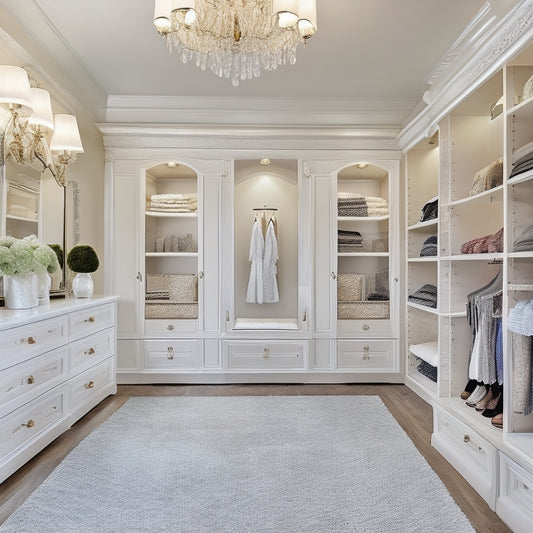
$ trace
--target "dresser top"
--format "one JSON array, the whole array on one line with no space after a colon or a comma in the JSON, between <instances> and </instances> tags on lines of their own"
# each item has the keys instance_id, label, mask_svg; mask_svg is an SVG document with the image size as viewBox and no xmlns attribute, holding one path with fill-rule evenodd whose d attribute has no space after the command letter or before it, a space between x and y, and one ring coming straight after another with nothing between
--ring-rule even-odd
<instances>
[{"instance_id":1,"label":"dresser top","mask_svg":"<svg viewBox=\"0 0 533 533\"><path fill-rule=\"evenodd\" d=\"M63 298L53 299L48 303L34 308L21 310L14 310L6 308L0 308L0 331L46 319L76 311L87 309L108 303L114 302L119 298L115 296L94 296L90 298Z\"/></svg>"}]
</instances>

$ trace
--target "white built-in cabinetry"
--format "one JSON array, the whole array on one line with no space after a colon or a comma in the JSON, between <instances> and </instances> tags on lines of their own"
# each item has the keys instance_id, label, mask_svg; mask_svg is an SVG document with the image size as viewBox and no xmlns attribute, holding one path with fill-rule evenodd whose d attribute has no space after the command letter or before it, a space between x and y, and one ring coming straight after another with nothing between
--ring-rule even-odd
<instances>
[{"instance_id":1,"label":"white built-in cabinetry","mask_svg":"<svg viewBox=\"0 0 533 533\"><path fill-rule=\"evenodd\" d=\"M5 479L107 396L116 392L115 366L116 342L115 328L116 312L115 297L95 298L89 299L76 299L54 300L45 306L25 311L3 310L0 322L1 343L0 354L0 481Z\"/></svg>"},{"instance_id":2,"label":"white built-in cabinetry","mask_svg":"<svg viewBox=\"0 0 533 533\"><path fill-rule=\"evenodd\" d=\"M517 391L516 378L526 369L516 366L510 332L507 328L509 311L519 302L533 299L533 251L513 251L513 243L525 228L533 223L533 174L530 170L512 178L513 156L516 150L533 141L533 97L523 94L526 83L533 75L533 55L529 49L508 63L440 120L437 133L410 149L406 156L406 289L409 296L425 283L437 286L438 304L436 308L427 308L407 300L405 310L406 324L405 351L408 385L432 403L434 408L434 429L432 443L456 468L515 531L530 531L533 518L533 415L515 411L513 399ZM459 398L469 379L469 368L474 336L467 315L466 306L469 294L485 286L501 274L501 306L494 307L494 317L501 313L503 345L503 430L493 426L489 419ZM417 346L434 341L438 377L436 383L418 372ZM485 190L473 190L474 174L503 157L503 181ZM469 253L461 246L469 241L498 232L503 227L504 231L501 248ZM439 195L439 216L431 221L419 222L421 210L426 200ZM439 235L436 256L420 257L421 244L432 234Z\"/></svg>"}]
</instances>

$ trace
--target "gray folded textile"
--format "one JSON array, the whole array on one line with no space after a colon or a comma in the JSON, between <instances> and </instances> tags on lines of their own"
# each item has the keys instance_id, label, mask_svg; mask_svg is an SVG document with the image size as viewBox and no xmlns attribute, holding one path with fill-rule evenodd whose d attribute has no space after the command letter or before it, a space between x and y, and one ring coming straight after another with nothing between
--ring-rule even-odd
<instances>
[{"instance_id":1,"label":"gray folded textile","mask_svg":"<svg viewBox=\"0 0 533 533\"><path fill-rule=\"evenodd\" d=\"M436 256L438 251L437 248L437 235L432 235L424 241L420 252L420 256Z\"/></svg>"},{"instance_id":2,"label":"gray folded textile","mask_svg":"<svg viewBox=\"0 0 533 533\"><path fill-rule=\"evenodd\" d=\"M520 251L529 251L533 250L533 224L524 229L522 233L516 238L514 242L513 251L517 252Z\"/></svg>"},{"instance_id":3,"label":"gray folded textile","mask_svg":"<svg viewBox=\"0 0 533 533\"><path fill-rule=\"evenodd\" d=\"M433 285L429 284L425 284L413 294L408 296L408 301L421 305L433 308L437 308L437 287Z\"/></svg>"}]
</instances>

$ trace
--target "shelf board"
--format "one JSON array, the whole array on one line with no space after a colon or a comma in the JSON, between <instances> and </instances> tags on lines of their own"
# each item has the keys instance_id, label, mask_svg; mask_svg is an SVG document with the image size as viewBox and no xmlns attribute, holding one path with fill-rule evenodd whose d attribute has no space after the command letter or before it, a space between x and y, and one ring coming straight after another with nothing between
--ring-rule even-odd
<instances>
[{"instance_id":1,"label":"shelf board","mask_svg":"<svg viewBox=\"0 0 533 533\"><path fill-rule=\"evenodd\" d=\"M362 222L377 221L381 221L388 220L390 216L386 215L383 215L385 216L377 216L373 217L369 216L365 217L339 216L337 218L338 221L355 221Z\"/></svg>"},{"instance_id":2,"label":"shelf board","mask_svg":"<svg viewBox=\"0 0 533 533\"><path fill-rule=\"evenodd\" d=\"M441 256L441 260L452 261L479 261L498 262L503 261L503 253L483 253L481 254L465 254L445 256Z\"/></svg>"},{"instance_id":3,"label":"shelf board","mask_svg":"<svg viewBox=\"0 0 533 533\"><path fill-rule=\"evenodd\" d=\"M464 205L481 201L492 201L491 198L496 195L499 197L499 201L503 201L503 185L493 188L473 196L470 196L453 201L447 204L444 204L443 207L452 207Z\"/></svg>"},{"instance_id":4,"label":"shelf board","mask_svg":"<svg viewBox=\"0 0 533 533\"><path fill-rule=\"evenodd\" d=\"M410 307L421 310L425 312L427 312L431 314L439 314L438 310L437 309L422 305L411 302L407 302L408 307Z\"/></svg>"},{"instance_id":5,"label":"shelf board","mask_svg":"<svg viewBox=\"0 0 533 533\"><path fill-rule=\"evenodd\" d=\"M413 225L407 227L408 231L415 231L427 229L428 227L437 226L438 224L438 218L434 218L436 219L431 219L423 222L419 222Z\"/></svg>"},{"instance_id":6,"label":"shelf board","mask_svg":"<svg viewBox=\"0 0 533 533\"><path fill-rule=\"evenodd\" d=\"M386 252L341 252L336 255L339 257L388 257L390 253Z\"/></svg>"},{"instance_id":7,"label":"shelf board","mask_svg":"<svg viewBox=\"0 0 533 533\"><path fill-rule=\"evenodd\" d=\"M520 258L533 259L533 251L525 251L521 252L511 252L507 254L510 259L516 258Z\"/></svg>"},{"instance_id":8,"label":"shelf board","mask_svg":"<svg viewBox=\"0 0 533 533\"><path fill-rule=\"evenodd\" d=\"M6 220L12 220L33 223L37 224L39 220L32 218L24 217L13 215L6 214Z\"/></svg>"},{"instance_id":9,"label":"shelf board","mask_svg":"<svg viewBox=\"0 0 533 533\"><path fill-rule=\"evenodd\" d=\"M533 98L529 98L513 106L507 110L507 116L511 116L514 114L519 114L524 117L526 116L533 117Z\"/></svg>"},{"instance_id":10,"label":"shelf board","mask_svg":"<svg viewBox=\"0 0 533 533\"><path fill-rule=\"evenodd\" d=\"M436 382L434 382L419 372L414 370L408 373L406 377L418 385L418 387L422 388L426 393L432 397L436 397L437 393L438 386Z\"/></svg>"},{"instance_id":11,"label":"shelf board","mask_svg":"<svg viewBox=\"0 0 533 533\"><path fill-rule=\"evenodd\" d=\"M533 291L533 284L509 284L507 288L511 291Z\"/></svg>"},{"instance_id":12,"label":"shelf board","mask_svg":"<svg viewBox=\"0 0 533 533\"><path fill-rule=\"evenodd\" d=\"M145 253L146 258L147 257L198 257L198 252L186 253L188 252L149 252Z\"/></svg>"},{"instance_id":13,"label":"shelf board","mask_svg":"<svg viewBox=\"0 0 533 533\"><path fill-rule=\"evenodd\" d=\"M431 263L436 263L438 260L438 256L422 256L424 257L420 257L408 258L408 262L411 263L422 263L426 262Z\"/></svg>"},{"instance_id":14,"label":"shelf board","mask_svg":"<svg viewBox=\"0 0 533 533\"><path fill-rule=\"evenodd\" d=\"M443 317L454 318L466 318L466 310L465 311L461 311L443 312L439 314Z\"/></svg>"},{"instance_id":15,"label":"shelf board","mask_svg":"<svg viewBox=\"0 0 533 533\"><path fill-rule=\"evenodd\" d=\"M145 215L150 217L171 218L197 218L199 213L195 212L163 212L149 211L145 211Z\"/></svg>"},{"instance_id":16,"label":"shelf board","mask_svg":"<svg viewBox=\"0 0 533 533\"><path fill-rule=\"evenodd\" d=\"M515 176L507 181L508 186L509 185L514 185L532 180L533 178L533 170L529 170L529 171L524 172Z\"/></svg>"}]
</instances>

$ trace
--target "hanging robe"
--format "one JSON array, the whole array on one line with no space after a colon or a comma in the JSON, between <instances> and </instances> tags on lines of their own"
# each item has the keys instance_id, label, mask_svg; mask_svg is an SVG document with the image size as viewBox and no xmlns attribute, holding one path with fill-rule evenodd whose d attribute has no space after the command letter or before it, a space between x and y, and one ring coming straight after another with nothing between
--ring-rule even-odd
<instances>
[{"instance_id":1,"label":"hanging robe","mask_svg":"<svg viewBox=\"0 0 533 533\"><path fill-rule=\"evenodd\" d=\"M274 303L279 301L279 296L277 279L278 246L275 229L275 222L272 217L268 224L265 239L265 246L263 264L263 301L266 303Z\"/></svg>"},{"instance_id":2,"label":"hanging robe","mask_svg":"<svg viewBox=\"0 0 533 533\"><path fill-rule=\"evenodd\" d=\"M262 215L255 218L252 228L249 255L249 259L251 266L247 292L246 297L246 302L251 303L263 303L263 258L265 243L262 226Z\"/></svg>"}]
</instances>

